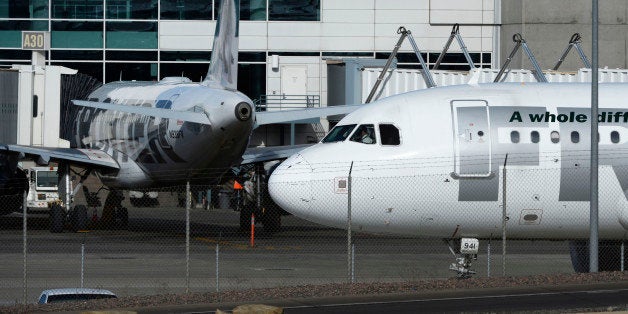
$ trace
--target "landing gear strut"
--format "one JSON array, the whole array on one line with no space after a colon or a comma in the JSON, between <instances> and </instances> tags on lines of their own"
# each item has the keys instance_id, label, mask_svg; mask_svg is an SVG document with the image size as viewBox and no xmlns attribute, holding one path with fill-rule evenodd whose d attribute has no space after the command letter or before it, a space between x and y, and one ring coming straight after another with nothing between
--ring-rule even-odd
<instances>
[{"instance_id":1,"label":"landing gear strut","mask_svg":"<svg viewBox=\"0 0 628 314\"><path fill-rule=\"evenodd\" d=\"M450 265L449 269L456 272L458 278L469 278L477 272L470 268L473 261L477 260L477 255L479 247L479 243L478 239L472 238L461 238L460 241L460 249L459 251L461 256L456 255L449 240L444 240L445 242L456 259L456 261Z\"/></svg>"}]
</instances>

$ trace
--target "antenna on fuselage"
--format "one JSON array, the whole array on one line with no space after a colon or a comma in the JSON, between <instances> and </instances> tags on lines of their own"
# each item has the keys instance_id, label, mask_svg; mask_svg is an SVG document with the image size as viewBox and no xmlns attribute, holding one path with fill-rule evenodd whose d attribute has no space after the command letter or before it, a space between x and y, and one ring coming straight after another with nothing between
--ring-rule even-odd
<instances>
[{"instance_id":1,"label":"antenna on fuselage","mask_svg":"<svg viewBox=\"0 0 628 314\"><path fill-rule=\"evenodd\" d=\"M236 90L237 86L237 79L239 32L239 1L235 0L221 0L212 49L210 64L207 75L202 84L212 87Z\"/></svg>"}]
</instances>

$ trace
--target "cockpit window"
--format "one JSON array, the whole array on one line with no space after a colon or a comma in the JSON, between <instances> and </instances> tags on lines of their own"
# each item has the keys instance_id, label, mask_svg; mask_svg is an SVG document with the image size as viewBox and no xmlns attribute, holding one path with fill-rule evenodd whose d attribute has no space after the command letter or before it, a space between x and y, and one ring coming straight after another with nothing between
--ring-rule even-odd
<instances>
[{"instance_id":1,"label":"cockpit window","mask_svg":"<svg viewBox=\"0 0 628 314\"><path fill-rule=\"evenodd\" d=\"M356 124L352 124L348 125L338 125L331 130L328 135L323 138L322 142L325 143L340 142L345 140L351 133L356 126Z\"/></svg>"},{"instance_id":2,"label":"cockpit window","mask_svg":"<svg viewBox=\"0 0 628 314\"><path fill-rule=\"evenodd\" d=\"M356 142L358 142L366 144L375 144L376 142L374 125L370 124L365 124L359 126L351 137L350 140Z\"/></svg>"},{"instance_id":3,"label":"cockpit window","mask_svg":"<svg viewBox=\"0 0 628 314\"><path fill-rule=\"evenodd\" d=\"M391 124L380 124L379 127L381 142L382 145L400 145L400 138L399 129L393 125Z\"/></svg>"}]
</instances>

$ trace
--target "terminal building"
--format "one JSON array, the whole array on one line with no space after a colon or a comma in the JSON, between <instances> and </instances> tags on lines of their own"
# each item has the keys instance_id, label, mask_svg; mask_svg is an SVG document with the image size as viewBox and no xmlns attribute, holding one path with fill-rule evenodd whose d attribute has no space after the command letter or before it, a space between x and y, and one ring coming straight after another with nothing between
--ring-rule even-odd
<instances>
[{"instance_id":1,"label":"terminal building","mask_svg":"<svg viewBox=\"0 0 628 314\"><path fill-rule=\"evenodd\" d=\"M428 66L432 66L440 54L454 24L458 23L466 46L476 67L499 68L513 45L511 38L515 32L523 34L544 69L554 63L574 32L582 32L584 48L590 56L590 1L582 0L522 1L514 0L240 0L239 89L255 101L287 95L323 106L328 105L327 67L330 60L353 58L387 59L399 37L397 30L402 25L411 31ZM21 31L50 31L51 47L45 57L46 64L64 66L89 75L105 83L118 80L159 80L168 76L184 76L198 82L207 74L219 0L0 0L0 65L27 64L31 62L31 51L21 50ZM627 68L626 37L628 4L624 1L605 1L600 4L601 37L600 66ZM468 70L468 64L459 47L454 44L439 68L446 70ZM397 55L396 68L419 68L419 62L407 40ZM577 57L570 56L561 69L576 70L581 66ZM531 68L526 57L516 56L511 68Z\"/></svg>"}]
</instances>

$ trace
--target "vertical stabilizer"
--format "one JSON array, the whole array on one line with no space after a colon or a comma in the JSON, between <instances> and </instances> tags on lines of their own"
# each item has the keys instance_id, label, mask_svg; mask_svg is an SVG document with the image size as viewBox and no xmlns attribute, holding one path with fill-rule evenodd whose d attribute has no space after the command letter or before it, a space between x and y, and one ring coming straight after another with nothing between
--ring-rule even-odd
<instances>
[{"instance_id":1,"label":"vertical stabilizer","mask_svg":"<svg viewBox=\"0 0 628 314\"><path fill-rule=\"evenodd\" d=\"M224 88L232 90L237 90L238 43L239 29L239 0L221 0L221 4L219 10L213 45L210 65L207 76L203 83L211 87Z\"/></svg>"}]
</instances>

